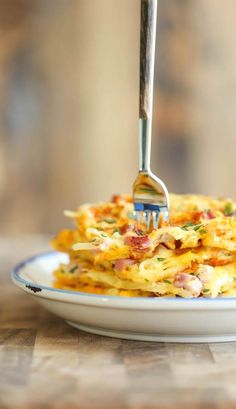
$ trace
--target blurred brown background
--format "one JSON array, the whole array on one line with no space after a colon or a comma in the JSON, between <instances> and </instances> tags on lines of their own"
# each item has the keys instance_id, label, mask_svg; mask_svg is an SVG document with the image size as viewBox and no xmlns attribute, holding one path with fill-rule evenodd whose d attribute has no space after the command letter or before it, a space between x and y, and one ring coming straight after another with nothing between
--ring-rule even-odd
<instances>
[{"instance_id":1,"label":"blurred brown background","mask_svg":"<svg viewBox=\"0 0 236 409\"><path fill-rule=\"evenodd\" d=\"M0 0L0 234L39 233L52 232L67 224L62 215L63 208L73 209L82 202L106 200L115 192L131 192L131 186L137 171L139 23L140 0ZM159 0L154 109L152 169L165 180L170 190L178 192L194 192L224 196L236 196L236 187L234 181L236 166L235 154L236 142L235 132L236 124L236 0Z\"/></svg>"}]
</instances>

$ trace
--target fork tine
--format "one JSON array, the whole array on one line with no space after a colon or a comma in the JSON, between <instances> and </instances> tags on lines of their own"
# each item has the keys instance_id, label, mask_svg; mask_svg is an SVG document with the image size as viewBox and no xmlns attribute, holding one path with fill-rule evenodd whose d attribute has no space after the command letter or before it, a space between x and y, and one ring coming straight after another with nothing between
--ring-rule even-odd
<instances>
[{"instance_id":1,"label":"fork tine","mask_svg":"<svg viewBox=\"0 0 236 409\"><path fill-rule=\"evenodd\" d=\"M153 100L152 95L154 74L155 50L157 0L141 0L141 7L140 60L140 87L139 100L140 104L139 117L139 169L137 177L134 182L133 187L133 200L136 211L146 211L149 213L142 215L146 225L149 229L152 218L154 228L158 228L159 216L160 211L163 212L163 207L167 207L167 214L166 219L168 219L169 195L166 187L163 181L152 173L150 169L152 117L152 110ZM150 19L145 18L150 14ZM151 213L156 211L157 214Z\"/></svg>"},{"instance_id":2,"label":"fork tine","mask_svg":"<svg viewBox=\"0 0 236 409\"><path fill-rule=\"evenodd\" d=\"M152 215L150 211L147 212L146 221L146 226L148 231L150 230L152 218Z\"/></svg>"},{"instance_id":3,"label":"fork tine","mask_svg":"<svg viewBox=\"0 0 236 409\"><path fill-rule=\"evenodd\" d=\"M140 223L141 225L142 219L142 212L140 211L136 211L136 219L139 225Z\"/></svg>"},{"instance_id":4,"label":"fork tine","mask_svg":"<svg viewBox=\"0 0 236 409\"><path fill-rule=\"evenodd\" d=\"M145 211L144 209L143 214L143 223L147 226L148 211Z\"/></svg>"},{"instance_id":5,"label":"fork tine","mask_svg":"<svg viewBox=\"0 0 236 409\"><path fill-rule=\"evenodd\" d=\"M150 229L150 225L152 216L150 211L147 210L143 212L143 221L146 227L147 231L151 230Z\"/></svg>"},{"instance_id":6,"label":"fork tine","mask_svg":"<svg viewBox=\"0 0 236 409\"><path fill-rule=\"evenodd\" d=\"M158 228L160 219L160 212L154 211L150 211L144 210L146 211L134 211L134 216L138 224L144 224L146 227L147 231L150 231L151 228L156 229Z\"/></svg>"},{"instance_id":7,"label":"fork tine","mask_svg":"<svg viewBox=\"0 0 236 409\"><path fill-rule=\"evenodd\" d=\"M158 228L159 220L159 214L161 213L156 212L152 212L152 218L153 224L153 228L156 229Z\"/></svg>"}]
</instances>

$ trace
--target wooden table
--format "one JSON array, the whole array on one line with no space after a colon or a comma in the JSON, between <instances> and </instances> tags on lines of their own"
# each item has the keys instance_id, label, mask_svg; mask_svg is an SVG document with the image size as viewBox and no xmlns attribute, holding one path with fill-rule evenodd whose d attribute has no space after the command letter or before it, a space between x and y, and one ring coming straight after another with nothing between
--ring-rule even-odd
<instances>
[{"instance_id":1,"label":"wooden table","mask_svg":"<svg viewBox=\"0 0 236 409\"><path fill-rule=\"evenodd\" d=\"M11 284L8 273L14 263L27 256L48 248L47 237L21 237L17 239L0 239L0 289L0 409L27 409L58 409L91 408L102 409L195 408L236 408L236 343L190 345L138 342L101 337L75 330L36 304L34 300Z\"/></svg>"}]
</instances>

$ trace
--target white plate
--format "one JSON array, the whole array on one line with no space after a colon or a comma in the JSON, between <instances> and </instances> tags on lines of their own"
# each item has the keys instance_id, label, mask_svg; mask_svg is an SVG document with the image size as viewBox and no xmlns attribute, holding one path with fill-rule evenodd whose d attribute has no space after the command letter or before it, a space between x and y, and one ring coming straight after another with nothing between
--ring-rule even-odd
<instances>
[{"instance_id":1,"label":"white plate","mask_svg":"<svg viewBox=\"0 0 236 409\"><path fill-rule=\"evenodd\" d=\"M53 289L53 277L52 272L60 262L65 262L69 259L65 254L54 252L47 252L26 260L14 268L12 278L15 284L31 295L48 310L67 321L70 325L85 331L101 335L128 339L150 341L177 342L215 342L236 341L236 298L201 299L161 298L121 297L96 295L64 290Z\"/></svg>"}]
</instances>

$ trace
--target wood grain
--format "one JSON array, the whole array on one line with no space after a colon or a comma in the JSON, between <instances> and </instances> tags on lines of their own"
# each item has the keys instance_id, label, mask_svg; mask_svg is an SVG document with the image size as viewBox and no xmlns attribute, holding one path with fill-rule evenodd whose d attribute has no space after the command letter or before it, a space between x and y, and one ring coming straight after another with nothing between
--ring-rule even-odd
<instances>
[{"instance_id":1,"label":"wood grain","mask_svg":"<svg viewBox=\"0 0 236 409\"><path fill-rule=\"evenodd\" d=\"M226 409L236 407L236 343L185 345L161 343L136 342L102 337L75 330L42 308L30 297L11 284L9 277L9 270L15 262L34 253L37 247L39 251L47 248L48 239L26 237L17 239L0 240L5 251L1 253L0 260L1 271L0 278L1 293L0 300L0 409L88 409L152 409L156 408L171 409L179 408L194 409L203 409L207 408Z\"/></svg>"}]
</instances>

